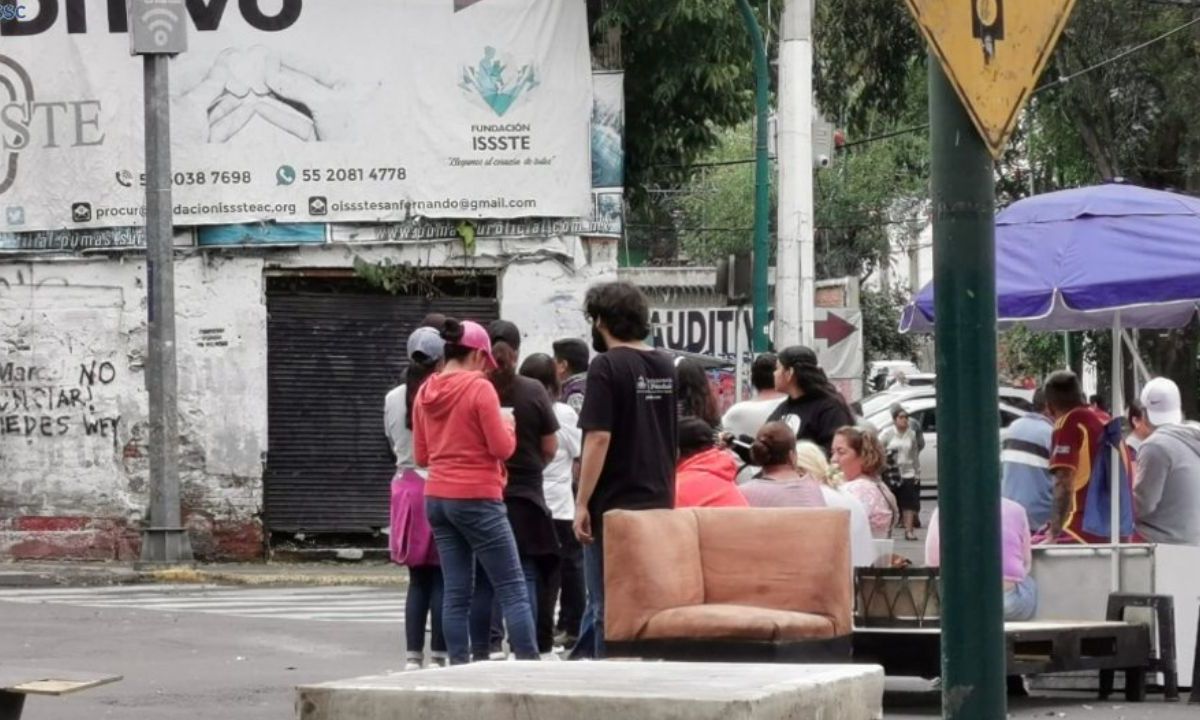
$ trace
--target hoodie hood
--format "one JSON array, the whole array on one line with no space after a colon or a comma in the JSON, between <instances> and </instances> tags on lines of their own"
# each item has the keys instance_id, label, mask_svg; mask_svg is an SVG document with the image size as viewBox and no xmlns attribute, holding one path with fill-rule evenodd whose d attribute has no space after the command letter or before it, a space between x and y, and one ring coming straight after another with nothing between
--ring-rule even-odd
<instances>
[{"instance_id":1,"label":"hoodie hood","mask_svg":"<svg viewBox=\"0 0 1200 720\"><path fill-rule=\"evenodd\" d=\"M692 456L680 462L677 469L677 474L685 474L693 476L702 475L733 484L736 480L737 472L737 464L729 452L719 448L713 448Z\"/></svg>"},{"instance_id":2,"label":"hoodie hood","mask_svg":"<svg viewBox=\"0 0 1200 720\"><path fill-rule=\"evenodd\" d=\"M1200 426L1192 423L1177 425L1168 425L1156 429L1155 434L1160 434L1173 439L1185 445L1198 456L1200 456Z\"/></svg>"},{"instance_id":3,"label":"hoodie hood","mask_svg":"<svg viewBox=\"0 0 1200 720\"><path fill-rule=\"evenodd\" d=\"M431 419L444 420L464 397L470 387L479 382L488 383L486 377L482 372L470 371L471 372L440 373L429 377L422 385L417 400L418 404Z\"/></svg>"}]
</instances>

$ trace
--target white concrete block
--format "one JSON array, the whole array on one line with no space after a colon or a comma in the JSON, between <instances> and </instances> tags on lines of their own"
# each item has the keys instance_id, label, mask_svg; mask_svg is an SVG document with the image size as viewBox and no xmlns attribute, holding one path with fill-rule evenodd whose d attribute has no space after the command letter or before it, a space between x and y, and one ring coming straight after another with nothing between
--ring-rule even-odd
<instances>
[{"instance_id":1,"label":"white concrete block","mask_svg":"<svg viewBox=\"0 0 1200 720\"><path fill-rule=\"evenodd\" d=\"M835 665L597 662L534 663L496 661L436 670L368 677L297 688L296 712L299 720L449 720L491 718L518 720L613 720L618 717L645 720L778 720L790 719L867 720L882 718L883 670L875 665Z\"/></svg>"}]
</instances>

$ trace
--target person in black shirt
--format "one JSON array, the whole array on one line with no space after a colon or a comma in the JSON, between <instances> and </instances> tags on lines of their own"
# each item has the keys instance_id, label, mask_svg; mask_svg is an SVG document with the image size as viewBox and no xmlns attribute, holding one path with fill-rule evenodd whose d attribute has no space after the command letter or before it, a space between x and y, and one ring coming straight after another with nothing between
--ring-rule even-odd
<instances>
[{"instance_id":1,"label":"person in black shirt","mask_svg":"<svg viewBox=\"0 0 1200 720\"><path fill-rule=\"evenodd\" d=\"M593 348L601 354L592 361L588 374L588 388L578 424L584 433L579 492L577 498L575 534L585 547L585 575L589 594L587 611L574 657L604 657L604 608L603 513L616 509L671 509L674 504L674 481L677 429L676 374L672 357L648 346L644 340L650 333L648 302L638 288L630 283L618 282L593 286L586 295L586 312L593 325Z\"/></svg>"},{"instance_id":2,"label":"person in black shirt","mask_svg":"<svg viewBox=\"0 0 1200 720\"><path fill-rule=\"evenodd\" d=\"M535 624L540 614L553 613L554 608L538 607L539 591L546 583L558 560L559 546L550 511L546 505L543 487L543 470L557 452L558 423L549 394L541 383L517 374L517 363L521 337L517 326L508 321L496 320L488 328L494 354L499 367L491 373L491 380L497 391L503 409L511 409L516 423L516 449L506 463L508 477L504 492L504 499L526 582ZM471 630L472 652L476 659L486 659L501 637L498 608L493 599L493 588L482 568L477 567L476 582L471 611ZM550 652L552 638L539 638L539 653Z\"/></svg>"},{"instance_id":3,"label":"person in black shirt","mask_svg":"<svg viewBox=\"0 0 1200 720\"><path fill-rule=\"evenodd\" d=\"M855 425L854 417L845 401L820 367L815 352L806 346L790 346L778 354L775 378L777 390L786 394L786 398L769 417L769 421L782 421L792 429L799 441L811 441L822 447L827 457L830 456L834 435L841 427Z\"/></svg>"}]
</instances>

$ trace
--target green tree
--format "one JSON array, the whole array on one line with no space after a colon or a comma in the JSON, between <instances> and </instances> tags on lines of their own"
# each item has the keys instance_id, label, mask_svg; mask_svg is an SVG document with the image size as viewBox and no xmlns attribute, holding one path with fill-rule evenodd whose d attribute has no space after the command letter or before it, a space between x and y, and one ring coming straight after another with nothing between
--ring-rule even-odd
<instances>
[{"instance_id":1,"label":"green tree","mask_svg":"<svg viewBox=\"0 0 1200 720\"><path fill-rule=\"evenodd\" d=\"M751 49L746 30L732 0L609 0L597 23L597 32L619 31L621 38L621 60L625 73L626 117L626 180L632 199L642 199L651 186L684 177L686 167L718 141L722 128L732 127L751 118L753 111L754 84ZM766 0L754 0L762 25L766 26Z\"/></svg>"}]
</instances>

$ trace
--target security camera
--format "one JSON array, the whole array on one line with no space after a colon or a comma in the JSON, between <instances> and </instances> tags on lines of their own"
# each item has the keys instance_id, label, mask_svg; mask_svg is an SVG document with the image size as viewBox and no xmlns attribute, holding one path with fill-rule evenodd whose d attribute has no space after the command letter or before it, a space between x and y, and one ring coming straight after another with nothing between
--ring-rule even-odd
<instances>
[{"instance_id":1,"label":"security camera","mask_svg":"<svg viewBox=\"0 0 1200 720\"><path fill-rule=\"evenodd\" d=\"M814 156L814 167L823 169L832 166L832 159L827 155L822 154Z\"/></svg>"}]
</instances>

